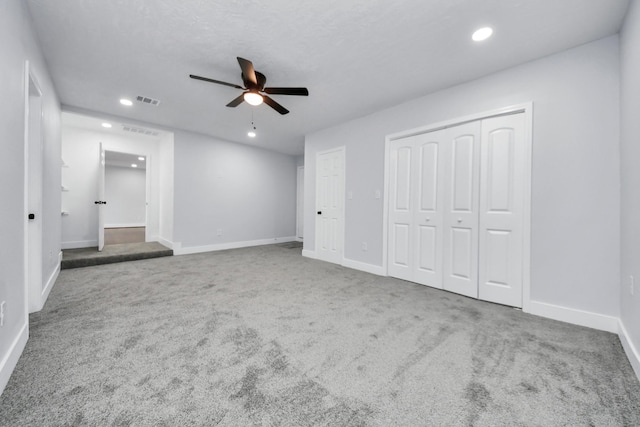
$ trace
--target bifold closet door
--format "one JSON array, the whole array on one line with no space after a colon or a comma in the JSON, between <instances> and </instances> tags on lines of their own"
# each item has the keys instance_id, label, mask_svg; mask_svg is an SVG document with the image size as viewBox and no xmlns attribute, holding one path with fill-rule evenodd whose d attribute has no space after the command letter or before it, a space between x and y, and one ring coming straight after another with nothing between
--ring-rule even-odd
<instances>
[{"instance_id":1,"label":"bifold closet door","mask_svg":"<svg viewBox=\"0 0 640 427\"><path fill-rule=\"evenodd\" d=\"M443 289L475 298L478 298L478 233L479 217L478 213L480 185L480 137L481 123L477 121L447 129L444 162L444 189L443 252Z\"/></svg>"},{"instance_id":2,"label":"bifold closet door","mask_svg":"<svg viewBox=\"0 0 640 427\"><path fill-rule=\"evenodd\" d=\"M480 225L479 272L479 299L522 308L523 266L523 221L525 186L525 162L527 157L524 137L525 123L523 113L482 120L481 170Z\"/></svg>"},{"instance_id":3,"label":"bifold closet door","mask_svg":"<svg viewBox=\"0 0 640 427\"><path fill-rule=\"evenodd\" d=\"M408 137L393 142L390 151L389 226L389 275L433 287L442 288L442 257L443 183L442 156L446 130Z\"/></svg>"}]
</instances>

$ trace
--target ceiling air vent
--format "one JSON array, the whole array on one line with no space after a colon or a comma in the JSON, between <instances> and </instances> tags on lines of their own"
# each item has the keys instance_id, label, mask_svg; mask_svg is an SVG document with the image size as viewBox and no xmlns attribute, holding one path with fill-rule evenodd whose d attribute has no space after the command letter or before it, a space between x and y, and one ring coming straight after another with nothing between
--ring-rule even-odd
<instances>
[{"instance_id":1,"label":"ceiling air vent","mask_svg":"<svg viewBox=\"0 0 640 427\"><path fill-rule=\"evenodd\" d=\"M129 132L142 135L150 136L154 136L154 137L159 135L159 132L155 130L149 129L127 125L123 125L122 128L123 131Z\"/></svg>"},{"instance_id":2,"label":"ceiling air vent","mask_svg":"<svg viewBox=\"0 0 640 427\"><path fill-rule=\"evenodd\" d=\"M153 106L157 106L160 104L160 100L138 95L136 98L137 101L144 104Z\"/></svg>"}]
</instances>

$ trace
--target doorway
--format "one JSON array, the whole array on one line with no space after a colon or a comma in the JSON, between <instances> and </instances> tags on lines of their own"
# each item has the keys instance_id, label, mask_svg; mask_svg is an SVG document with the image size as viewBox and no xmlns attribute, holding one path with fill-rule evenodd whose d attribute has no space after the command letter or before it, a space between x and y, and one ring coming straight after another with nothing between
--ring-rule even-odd
<instances>
[{"instance_id":1,"label":"doorway","mask_svg":"<svg viewBox=\"0 0 640 427\"><path fill-rule=\"evenodd\" d=\"M148 179L147 175L149 156L145 154L130 153L108 150L104 150L104 197L102 201L107 202L99 205L99 209L103 209L103 221L99 221L100 233L104 233L104 245L131 243L144 243L147 239L146 227L147 221L147 193Z\"/></svg>"}]
</instances>

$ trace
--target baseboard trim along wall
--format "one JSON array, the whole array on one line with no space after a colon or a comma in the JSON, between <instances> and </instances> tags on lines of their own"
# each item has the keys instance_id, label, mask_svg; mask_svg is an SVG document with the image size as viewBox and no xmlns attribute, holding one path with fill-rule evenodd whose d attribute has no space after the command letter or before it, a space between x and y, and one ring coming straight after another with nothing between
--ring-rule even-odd
<instances>
[{"instance_id":1,"label":"baseboard trim along wall","mask_svg":"<svg viewBox=\"0 0 640 427\"><path fill-rule=\"evenodd\" d=\"M191 247L182 247L181 242L174 242L173 247L174 255L183 255L223 250L265 245L296 241L296 236L289 236L287 237L282 237L249 241L235 242L231 242L219 244Z\"/></svg>"},{"instance_id":2,"label":"baseboard trim along wall","mask_svg":"<svg viewBox=\"0 0 640 427\"><path fill-rule=\"evenodd\" d=\"M78 241L62 242L61 244L61 248L64 249L75 249L80 248L95 247L99 246L97 240L88 240L86 241Z\"/></svg>"},{"instance_id":3,"label":"baseboard trim along wall","mask_svg":"<svg viewBox=\"0 0 640 427\"><path fill-rule=\"evenodd\" d=\"M619 320L619 328L618 335L625 352L636 375L640 382L640 351L636 348L631 340L622 320Z\"/></svg>"},{"instance_id":4,"label":"baseboard trim along wall","mask_svg":"<svg viewBox=\"0 0 640 427\"><path fill-rule=\"evenodd\" d=\"M316 255L315 251L307 250L308 249L303 249L302 252L302 256L313 259L318 259Z\"/></svg>"},{"instance_id":5,"label":"baseboard trim along wall","mask_svg":"<svg viewBox=\"0 0 640 427\"><path fill-rule=\"evenodd\" d=\"M130 228L134 227L136 228L140 227L144 227L147 225L144 223L124 223L122 224L106 224L105 223L104 228Z\"/></svg>"},{"instance_id":6,"label":"baseboard trim along wall","mask_svg":"<svg viewBox=\"0 0 640 427\"><path fill-rule=\"evenodd\" d=\"M382 276L386 276L386 272L385 272L383 267L375 265L349 259L343 257L342 266L370 273L375 275Z\"/></svg>"},{"instance_id":7,"label":"baseboard trim along wall","mask_svg":"<svg viewBox=\"0 0 640 427\"><path fill-rule=\"evenodd\" d=\"M573 324L614 333L618 334L618 326L619 320L617 317L611 316L550 304L537 301L531 301L529 313L540 316Z\"/></svg>"},{"instance_id":8,"label":"baseboard trim along wall","mask_svg":"<svg viewBox=\"0 0 640 427\"><path fill-rule=\"evenodd\" d=\"M59 259L55 269L50 276L42 292L40 300L41 304L37 311L39 311L43 308L54 285L58 277L61 270L61 266L62 252L59 252Z\"/></svg>"},{"instance_id":9,"label":"baseboard trim along wall","mask_svg":"<svg viewBox=\"0 0 640 427\"><path fill-rule=\"evenodd\" d=\"M14 340L6 355L0 362L0 395L2 394L11 376L26 345L28 338L28 324L26 321L19 333Z\"/></svg>"},{"instance_id":10,"label":"baseboard trim along wall","mask_svg":"<svg viewBox=\"0 0 640 427\"><path fill-rule=\"evenodd\" d=\"M156 241L161 244L171 249L174 249L174 244L173 242L160 237L157 237Z\"/></svg>"}]
</instances>

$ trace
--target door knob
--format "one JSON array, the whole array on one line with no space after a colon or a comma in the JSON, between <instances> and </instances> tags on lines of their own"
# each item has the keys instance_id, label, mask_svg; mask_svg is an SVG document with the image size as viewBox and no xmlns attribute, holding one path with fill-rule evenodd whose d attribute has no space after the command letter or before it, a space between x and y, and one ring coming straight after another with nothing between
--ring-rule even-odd
<instances>
[{"instance_id":1,"label":"door knob","mask_svg":"<svg viewBox=\"0 0 640 427\"><path fill-rule=\"evenodd\" d=\"M458 218L457 221L459 223L463 222L462 221L462 218Z\"/></svg>"},{"instance_id":2,"label":"door knob","mask_svg":"<svg viewBox=\"0 0 640 427\"><path fill-rule=\"evenodd\" d=\"M317 211L317 215L321 215L322 213L322 211Z\"/></svg>"},{"instance_id":3,"label":"door knob","mask_svg":"<svg viewBox=\"0 0 640 427\"><path fill-rule=\"evenodd\" d=\"M35 218L35 214L31 213L29 214L28 215L28 219L30 220L34 220Z\"/></svg>"}]
</instances>

